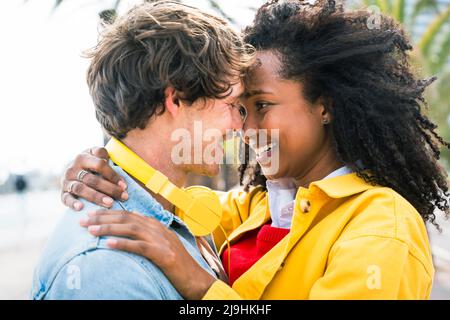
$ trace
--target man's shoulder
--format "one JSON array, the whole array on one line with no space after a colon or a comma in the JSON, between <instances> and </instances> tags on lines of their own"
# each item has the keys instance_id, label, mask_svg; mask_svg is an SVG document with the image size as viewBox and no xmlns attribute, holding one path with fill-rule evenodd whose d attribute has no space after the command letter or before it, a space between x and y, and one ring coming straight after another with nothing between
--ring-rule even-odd
<instances>
[{"instance_id":1,"label":"man's shoulder","mask_svg":"<svg viewBox=\"0 0 450 320\"><path fill-rule=\"evenodd\" d=\"M34 272L33 287L32 291L36 291L36 286L39 286L38 290L42 291L49 286L60 270L71 260L75 257L85 252L93 250L97 248L98 238L89 234L85 228L81 227L79 223L80 219L86 216L89 211L101 208L82 199L83 205L83 210L77 212L67 208L61 216L54 229L47 241Z\"/></svg>"},{"instance_id":2,"label":"man's shoulder","mask_svg":"<svg viewBox=\"0 0 450 320\"><path fill-rule=\"evenodd\" d=\"M149 299L165 298L163 289L157 284L165 281L164 286L168 287L166 280L160 270L148 260L140 256L120 251L109 249L106 244L106 238L93 236L84 228L79 225L79 220L89 212L101 208L91 203L84 201L84 208L79 213L69 209L64 212L53 233L47 242L35 271L30 298L37 299L124 299L140 299L138 293L144 295ZM169 298L175 299L179 296L168 293ZM78 278L81 288L77 290Z\"/></svg>"},{"instance_id":3,"label":"man's shoulder","mask_svg":"<svg viewBox=\"0 0 450 320\"><path fill-rule=\"evenodd\" d=\"M100 244L97 248L80 253L64 263L57 270L53 270L53 275L44 281L36 282L37 288L33 288L32 299L89 299L177 299L181 298L176 291L165 278L161 271L149 261L141 257L124 252L108 249Z\"/></svg>"}]
</instances>

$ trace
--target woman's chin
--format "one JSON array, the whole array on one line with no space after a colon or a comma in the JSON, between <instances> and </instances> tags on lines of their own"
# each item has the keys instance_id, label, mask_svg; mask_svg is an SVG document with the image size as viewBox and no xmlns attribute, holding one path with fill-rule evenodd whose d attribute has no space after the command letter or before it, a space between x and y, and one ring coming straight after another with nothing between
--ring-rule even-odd
<instances>
[{"instance_id":1,"label":"woman's chin","mask_svg":"<svg viewBox=\"0 0 450 320\"><path fill-rule=\"evenodd\" d=\"M282 178L284 175L284 171L280 165L279 161L276 161L276 159L272 158L267 161L262 162L258 161L259 164L261 168L261 170L265 177L272 180L275 179Z\"/></svg>"},{"instance_id":2,"label":"woman's chin","mask_svg":"<svg viewBox=\"0 0 450 320\"><path fill-rule=\"evenodd\" d=\"M281 170L277 169L278 170L274 170L274 168L270 166L266 166L260 165L262 173L267 179L272 180L273 180L285 177Z\"/></svg>"}]
</instances>

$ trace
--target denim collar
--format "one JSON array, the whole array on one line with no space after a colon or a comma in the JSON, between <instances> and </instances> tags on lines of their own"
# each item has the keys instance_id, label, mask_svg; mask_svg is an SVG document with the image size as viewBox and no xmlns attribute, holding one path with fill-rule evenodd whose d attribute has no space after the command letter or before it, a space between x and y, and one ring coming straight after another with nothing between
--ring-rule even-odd
<instances>
[{"instance_id":1,"label":"denim collar","mask_svg":"<svg viewBox=\"0 0 450 320\"><path fill-rule=\"evenodd\" d=\"M113 163L109 162L113 169L125 179L127 186L127 191L129 195L129 199L126 201L117 201L120 206L125 210L138 212L148 217L154 218L158 220L163 224L168 227L175 221L180 224L185 226L185 223L178 217L163 208L161 204L157 201L129 175L121 168Z\"/></svg>"}]
</instances>

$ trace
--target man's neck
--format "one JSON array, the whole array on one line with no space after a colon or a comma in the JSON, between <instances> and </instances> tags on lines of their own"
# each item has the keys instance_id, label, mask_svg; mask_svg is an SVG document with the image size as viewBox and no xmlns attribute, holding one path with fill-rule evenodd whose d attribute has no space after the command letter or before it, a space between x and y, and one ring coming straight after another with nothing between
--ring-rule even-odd
<instances>
[{"instance_id":1,"label":"man's neck","mask_svg":"<svg viewBox=\"0 0 450 320\"><path fill-rule=\"evenodd\" d=\"M182 187L185 183L187 176L185 171L173 164L171 157L170 143L162 143L166 139L160 139L157 137L148 141L150 139L144 139L140 137L140 133L131 131L122 141L122 142L148 164L169 178L168 179L178 187ZM161 203L166 210L173 212L175 207L168 201L162 197L153 193L149 190L139 181L135 177L131 177L140 185L160 203Z\"/></svg>"}]
</instances>

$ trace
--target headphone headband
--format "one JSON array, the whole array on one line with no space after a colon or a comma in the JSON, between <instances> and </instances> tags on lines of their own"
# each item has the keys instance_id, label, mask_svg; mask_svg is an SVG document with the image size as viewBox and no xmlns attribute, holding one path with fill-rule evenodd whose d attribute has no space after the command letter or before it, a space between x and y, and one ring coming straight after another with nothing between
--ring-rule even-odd
<instances>
[{"instance_id":1,"label":"headphone headband","mask_svg":"<svg viewBox=\"0 0 450 320\"><path fill-rule=\"evenodd\" d=\"M221 206L218 197L208 188L199 186L191 187L185 190L178 187L174 184L163 174L151 166L121 142L113 137L110 140L105 147L107 150L112 161L118 165L130 175L141 182L151 191L156 194L159 194L180 210L175 211L188 226L193 234L197 236L203 236L211 233L219 226L222 214Z\"/></svg>"}]
</instances>

